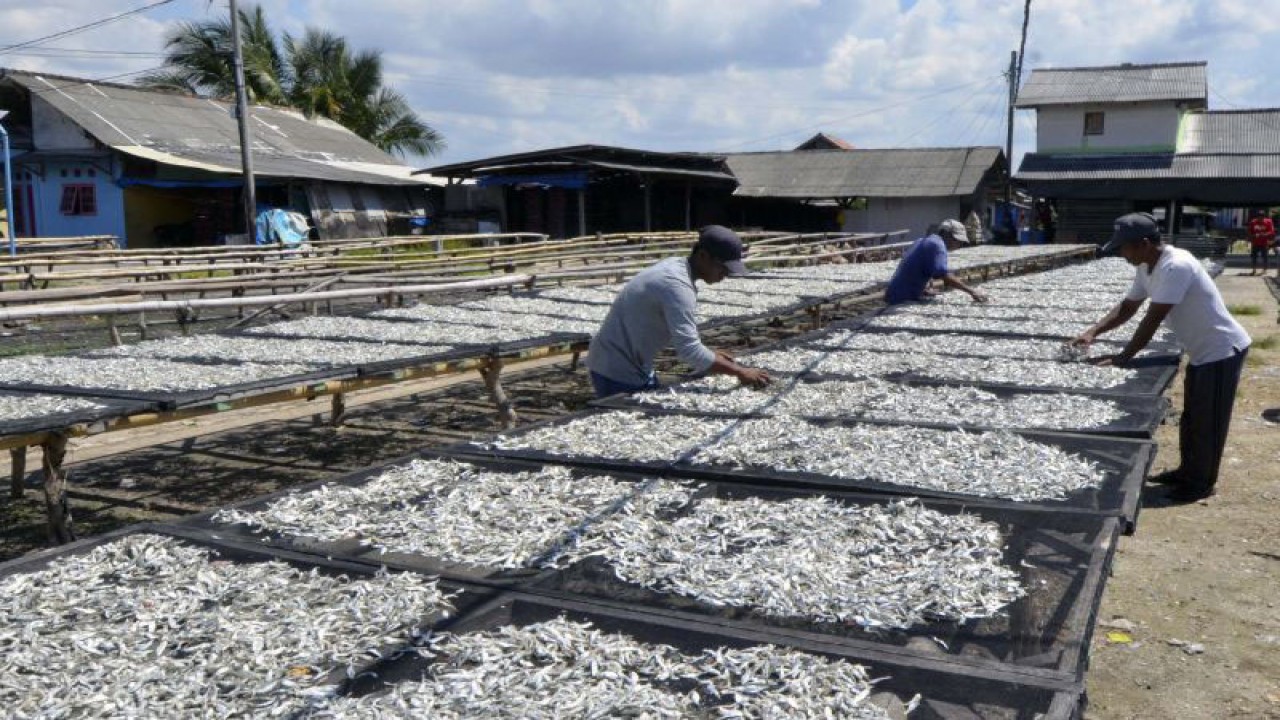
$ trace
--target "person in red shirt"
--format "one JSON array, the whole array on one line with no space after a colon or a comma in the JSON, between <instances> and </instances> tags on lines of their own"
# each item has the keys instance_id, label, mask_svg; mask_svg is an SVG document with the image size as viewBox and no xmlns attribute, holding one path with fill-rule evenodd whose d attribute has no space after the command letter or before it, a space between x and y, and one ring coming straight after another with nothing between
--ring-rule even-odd
<instances>
[{"instance_id":1,"label":"person in red shirt","mask_svg":"<svg viewBox=\"0 0 1280 720\"><path fill-rule=\"evenodd\" d=\"M1247 228L1251 249L1251 275L1257 274L1258 259L1261 258L1262 266L1262 274L1265 275L1268 269L1268 254L1271 246L1277 237L1273 221L1262 210L1255 210Z\"/></svg>"}]
</instances>

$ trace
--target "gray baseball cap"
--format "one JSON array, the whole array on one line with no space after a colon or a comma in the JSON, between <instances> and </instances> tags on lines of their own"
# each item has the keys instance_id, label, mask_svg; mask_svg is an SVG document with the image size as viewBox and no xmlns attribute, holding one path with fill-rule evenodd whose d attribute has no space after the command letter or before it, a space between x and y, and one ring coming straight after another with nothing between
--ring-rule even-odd
<instances>
[{"instance_id":1,"label":"gray baseball cap","mask_svg":"<svg viewBox=\"0 0 1280 720\"><path fill-rule=\"evenodd\" d=\"M967 245L971 242L968 236L966 227L960 221L953 219L948 219L943 221L939 224L938 231L948 233L955 242Z\"/></svg>"},{"instance_id":2,"label":"gray baseball cap","mask_svg":"<svg viewBox=\"0 0 1280 720\"><path fill-rule=\"evenodd\" d=\"M1113 234L1109 242L1102 248L1102 252L1108 253L1116 251L1123 245L1128 243L1161 236L1156 219L1149 213L1139 212L1123 215L1115 220Z\"/></svg>"}]
</instances>

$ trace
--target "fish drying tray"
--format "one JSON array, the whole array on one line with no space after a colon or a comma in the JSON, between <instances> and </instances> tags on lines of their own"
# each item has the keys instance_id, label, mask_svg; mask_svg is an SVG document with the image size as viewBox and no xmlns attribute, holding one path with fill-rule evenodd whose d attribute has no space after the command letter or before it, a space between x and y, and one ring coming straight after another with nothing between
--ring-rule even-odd
<instances>
[{"instance_id":1,"label":"fish drying tray","mask_svg":"<svg viewBox=\"0 0 1280 720\"><path fill-rule=\"evenodd\" d=\"M104 398L154 404L161 410L172 410L180 408L224 402L282 390L355 377L357 370L353 367L343 368L332 368L202 389L168 391L164 390L146 391L87 386L46 385L31 383L5 383L0 380L0 390L9 390L97 398ZM194 365L206 365L233 366L251 363L229 361L217 363L186 363Z\"/></svg>"},{"instance_id":2,"label":"fish drying tray","mask_svg":"<svg viewBox=\"0 0 1280 720\"><path fill-rule=\"evenodd\" d=\"M897 648L899 652L951 661L997 671L1023 671L1081 680L1086 669L1089 643L1122 524L1120 518L1078 514L1046 514L1005 508L977 507L944 500L920 500L922 506L946 515L970 514L997 525L1005 542L1003 564L1016 570L1028 594L990 617L959 621L933 620L902 629L867 629L851 623L823 622L807 617L776 617L749 606L725 607L619 579L612 565L601 557L591 557L531 581L525 590L564 598L583 597L610 601L680 619L695 619L727 627L785 633L819 642L856 641ZM703 483L698 496L731 500L755 498L778 502L821 495L846 506L882 506L896 499L880 495L764 488L725 482Z\"/></svg>"},{"instance_id":3,"label":"fish drying tray","mask_svg":"<svg viewBox=\"0 0 1280 720\"><path fill-rule=\"evenodd\" d=\"M868 424L904 425L942 429L963 429L969 431L986 431L996 429L1031 430L1136 438L1150 438L1166 416L1169 404L1165 398L1148 395L1107 395L1104 399L1115 404L1124 413L1123 417L1098 427L1060 428L1030 426L1015 428L995 428L979 424L960 424L929 421L927 417L916 419L893 419L859 415L852 407L848 414L836 415L797 414L793 416L815 421L858 422ZM658 405L640 402L633 395L622 393L589 402L592 407L653 412L668 412L730 418L778 416L770 402L749 413L736 413L690 409L664 408ZM915 387L973 387L992 394L1003 400L1020 395L1052 395L1061 393L1087 395L1079 391L973 383L953 383L917 379L895 380L887 378L876 378L908 388ZM800 376L800 382L813 383L828 381L855 381L863 378L806 373ZM789 374L775 373L775 379L786 378Z\"/></svg>"},{"instance_id":4,"label":"fish drying tray","mask_svg":"<svg viewBox=\"0 0 1280 720\"><path fill-rule=\"evenodd\" d=\"M672 646L689 657L719 648L740 649L768 645L867 666L871 678L883 678L872 687L873 693L890 692L899 706L919 694L920 706L909 716L915 720L1011 720L1033 716L1047 720L1070 720L1083 711L1084 696L1081 684L1049 674L972 667L954 660L915 656L882 644L849 640L836 642L652 613L617 603L556 598L512 591L498 597L457 618L442 629L456 635L492 631L505 627L523 627L559 619L588 624L601 632L620 634L641 643ZM429 670L431 659L407 655L378 665L350 690L352 695L375 694L392 684L416 680Z\"/></svg>"},{"instance_id":5,"label":"fish drying tray","mask_svg":"<svg viewBox=\"0 0 1280 720\"><path fill-rule=\"evenodd\" d=\"M69 396L91 401L101 406L94 408L84 408L49 414L0 421L0 436L9 436L63 429L76 425L91 425L101 422L155 410L158 406L156 402L82 395L78 394ZM0 391L0 395L17 398L28 397L33 393L13 390Z\"/></svg>"},{"instance_id":6,"label":"fish drying tray","mask_svg":"<svg viewBox=\"0 0 1280 720\"><path fill-rule=\"evenodd\" d=\"M221 510L233 509L245 512L261 511L283 498L317 491L324 486L359 488L387 472L415 460L453 460L492 472L512 472L535 471L544 465L458 456L429 451L424 451L341 477L312 482L184 518L171 526L215 542L229 542L357 562L425 573L464 582L496 587L512 587L526 583L551 571L538 567L507 569L464 564L436 556L403 552L384 552L363 543L355 536L333 541L291 535L276 531L257 530L242 523L233 524L215 521L212 517ZM570 469L576 478L605 474L620 481L638 484L646 480L646 476L624 472L604 472L582 467ZM560 538L529 559L536 560L581 530L582 524L566 525ZM403 497L404 502L412 501L413 497Z\"/></svg>"},{"instance_id":7,"label":"fish drying tray","mask_svg":"<svg viewBox=\"0 0 1280 720\"><path fill-rule=\"evenodd\" d=\"M1024 502L994 497L962 494L871 479L837 477L820 473L760 468L738 468L698 463L696 451L686 451L678 458L660 461L637 461L588 455L559 455L533 449L506 449L486 447L477 443L461 443L445 449L448 454L469 457L514 459L597 468L611 471L656 474L660 476L743 483L784 488L809 488L880 493L898 496L947 498L964 502L972 506L1105 515L1123 518L1125 534L1134 532L1140 507L1142 485L1155 456L1155 444L1144 440L1041 431L1007 431L1028 440L1046 444L1098 463L1104 478L1097 489L1076 491L1064 499ZM502 433L503 438L516 438L531 432L589 418L602 411L590 409ZM819 421L812 424L823 427L857 424L886 425L882 423L844 423L837 421ZM712 444L733 435L736 424L714 438ZM645 410L644 415L670 415L675 413ZM808 422L796 417L796 424Z\"/></svg>"}]
</instances>

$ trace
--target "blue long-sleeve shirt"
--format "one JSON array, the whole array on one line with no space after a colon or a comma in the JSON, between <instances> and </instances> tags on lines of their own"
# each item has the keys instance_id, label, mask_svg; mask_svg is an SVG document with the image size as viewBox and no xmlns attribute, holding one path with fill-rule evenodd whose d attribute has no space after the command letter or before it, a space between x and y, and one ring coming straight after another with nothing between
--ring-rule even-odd
<instances>
[{"instance_id":1,"label":"blue long-sleeve shirt","mask_svg":"<svg viewBox=\"0 0 1280 720\"><path fill-rule=\"evenodd\" d=\"M885 292L885 302L890 305L922 299L926 286L931 279L943 278L948 272L948 252L945 243L940 236L934 234L916 240L904 254L891 279Z\"/></svg>"},{"instance_id":2,"label":"blue long-sleeve shirt","mask_svg":"<svg viewBox=\"0 0 1280 720\"><path fill-rule=\"evenodd\" d=\"M659 352L671 345L679 358L696 372L705 372L713 363L715 354L701 342L695 316L697 297L692 269L687 258L668 258L654 264L631 279L618 294L600 328L591 340L586 365L591 371L622 384L640 386L646 383L654 369L654 360Z\"/></svg>"}]
</instances>

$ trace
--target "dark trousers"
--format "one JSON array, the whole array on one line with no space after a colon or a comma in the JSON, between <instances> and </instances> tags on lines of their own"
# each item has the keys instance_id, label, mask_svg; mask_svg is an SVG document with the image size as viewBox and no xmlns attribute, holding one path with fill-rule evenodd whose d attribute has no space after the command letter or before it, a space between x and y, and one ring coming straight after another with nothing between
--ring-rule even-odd
<instances>
[{"instance_id":1,"label":"dark trousers","mask_svg":"<svg viewBox=\"0 0 1280 720\"><path fill-rule=\"evenodd\" d=\"M1235 395L1248 349L1246 348L1225 359L1201 365L1187 367L1184 382L1184 406L1180 424L1180 484L1191 490L1208 492L1216 483L1228 433Z\"/></svg>"}]
</instances>

